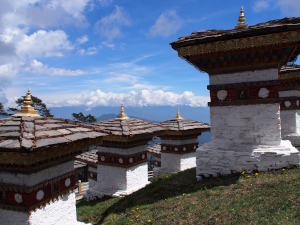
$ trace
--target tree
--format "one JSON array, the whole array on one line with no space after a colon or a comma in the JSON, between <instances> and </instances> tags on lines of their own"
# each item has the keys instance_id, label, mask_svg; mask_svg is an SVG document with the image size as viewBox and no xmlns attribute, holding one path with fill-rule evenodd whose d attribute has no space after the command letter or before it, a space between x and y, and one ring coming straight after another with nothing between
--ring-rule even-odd
<instances>
[{"instance_id":1,"label":"tree","mask_svg":"<svg viewBox=\"0 0 300 225\"><path fill-rule=\"evenodd\" d=\"M78 113L73 113L72 115L74 119L82 122L83 123L89 124L97 121L97 119L93 116L90 114L86 116L84 116L82 112Z\"/></svg>"},{"instance_id":2,"label":"tree","mask_svg":"<svg viewBox=\"0 0 300 225\"><path fill-rule=\"evenodd\" d=\"M3 116L7 116L8 114L4 111L4 107L2 103L0 101L0 115Z\"/></svg>"},{"instance_id":3,"label":"tree","mask_svg":"<svg viewBox=\"0 0 300 225\"><path fill-rule=\"evenodd\" d=\"M38 110L39 115L46 117L53 117L52 113L51 115L49 108L48 110L46 104L42 102L42 100L37 97L31 95L32 104L30 105L33 107L37 110ZM20 107L25 106L24 101L24 100L26 96L22 96L22 97L16 100L17 107ZM16 113L17 112L17 108L10 108L9 106L9 111L13 112L7 115L12 115Z\"/></svg>"}]
</instances>

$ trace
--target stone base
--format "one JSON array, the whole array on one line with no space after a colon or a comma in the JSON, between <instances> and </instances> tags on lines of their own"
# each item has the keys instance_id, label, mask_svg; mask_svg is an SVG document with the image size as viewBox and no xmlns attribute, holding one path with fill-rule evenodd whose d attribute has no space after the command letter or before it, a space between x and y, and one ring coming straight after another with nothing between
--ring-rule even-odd
<instances>
[{"instance_id":1,"label":"stone base","mask_svg":"<svg viewBox=\"0 0 300 225\"><path fill-rule=\"evenodd\" d=\"M292 144L294 147L300 147L300 135L297 133L291 133L293 134L289 134L282 137L283 140L289 140Z\"/></svg>"},{"instance_id":2,"label":"stone base","mask_svg":"<svg viewBox=\"0 0 300 225\"><path fill-rule=\"evenodd\" d=\"M198 180L201 180L203 176L207 177L212 176L227 175L233 173L260 171L266 171L274 169L287 168L299 165L299 153L297 149L292 146L291 142L287 140L283 140L279 146L261 145L239 144L225 144L227 143L217 144L210 142L199 147L196 152L196 162L197 166L196 171L196 176Z\"/></svg>"}]
</instances>

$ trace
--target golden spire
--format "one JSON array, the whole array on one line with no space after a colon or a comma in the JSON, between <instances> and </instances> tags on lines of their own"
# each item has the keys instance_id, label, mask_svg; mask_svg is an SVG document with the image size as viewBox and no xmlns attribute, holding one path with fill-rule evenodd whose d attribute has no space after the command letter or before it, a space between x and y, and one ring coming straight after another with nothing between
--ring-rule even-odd
<instances>
[{"instance_id":1,"label":"golden spire","mask_svg":"<svg viewBox=\"0 0 300 225\"><path fill-rule=\"evenodd\" d=\"M28 91L26 96L24 100L25 106L21 107L21 109L17 110L17 113L11 116L22 117L20 116L33 117L42 117L37 113L38 111L34 109L35 108L30 105L32 104L30 88L28 88Z\"/></svg>"},{"instance_id":2,"label":"golden spire","mask_svg":"<svg viewBox=\"0 0 300 225\"><path fill-rule=\"evenodd\" d=\"M180 115L179 109L178 107L177 116L173 119L183 119Z\"/></svg>"},{"instance_id":3,"label":"golden spire","mask_svg":"<svg viewBox=\"0 0 300 225\"><path fill-rule=\"evenodd\" d=\"M124 108L122 103L120 113L117 117L117 119L128 119L129 118L124 112Z\"/></svg>"},{"instance_id":4,"label":"golden spire","mask_svg":"<svg viewBox=\"0 0 300 225\"><path fill-rule=\"evenodd\" d=\"M242 6L240 11L240 15L238 20L239 22L235 27L235 29L240 28L244 28L249 27L247 26L249 25L244 22L246 19L244 15L244 13L243 6Z\"/></svg>"}]
</instances>

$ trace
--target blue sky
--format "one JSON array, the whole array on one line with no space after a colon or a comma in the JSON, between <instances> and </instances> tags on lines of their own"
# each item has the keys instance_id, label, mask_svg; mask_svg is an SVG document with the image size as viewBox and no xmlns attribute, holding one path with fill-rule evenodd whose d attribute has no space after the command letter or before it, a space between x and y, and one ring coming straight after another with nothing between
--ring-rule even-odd
<instances>
[{"instance_id":1,"label":"blue sky","mask_svg":"<svg viewBox=\"0 0 300 225\"><path fill-rule=\"evenodd\" d=\"M74 106L85 105L87 110L97 106L118 106L123 102L125 106L166 105L172 106L177 105L206 106L209 99L209 93L206 87L208 83L208 74L201 73L177 56L177 52L172 49L169 43L182 36L188 35L194 31L213 29L232 29L237 23L240 7L244 6L246 22L250 25L290 16L300 16L300 0L214 0L210 1L194 0L133 1L127 0L1 0L0 15L0 101L7 106L14 106L14 100L27 92L27 87L31 87L32 94L39 97L50 106Z\"/></svg>"}]
</instances>

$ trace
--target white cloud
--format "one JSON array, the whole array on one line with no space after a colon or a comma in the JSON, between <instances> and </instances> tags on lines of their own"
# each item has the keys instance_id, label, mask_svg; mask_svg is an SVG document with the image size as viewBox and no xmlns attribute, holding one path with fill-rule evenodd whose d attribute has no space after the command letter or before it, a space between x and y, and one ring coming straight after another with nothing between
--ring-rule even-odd
<instances>
[{"instance_id":1,"label":"white cloud","mask_svg":"<svg viewBox=\"0 0 300 225\"><path fill-rule=\"evenodd\" d=\"M138 81L138 77L133 75L125 74L115 74L114 72L110 72L110 74L109 78L101 80L103 81L101 82L117 82L130 83L134 83Z\"/></svg>"},{"instance_id":2,"label":"white cloud","mask_svg":"<svg viewBox=\"0 0 300 225\"><path fill-rule=\"evenodd\" d=\"M88 41L89 39L87 35L82 36L81 38L77 38L77 42L80 44L82 44Z\"/></svg>"},{"instance_id":3,"label":"white cloud","mask_svg":"<svg viewBox=\"0 0 300 225\"><path fill-rule=\"evenodd\" d=\"M94 55L98 53L100 51L98 50L102 48L101 47L91 46L93 47L89 47L87 50L83 49L79 49L77 52L78 54L83 55Z\"/></svg>"},{"instance_id":4,"label":"white cloud","mask_svg":"<svg viewBox=\"0 0 300 225\"><path fill-rule=\"evenodd\" d=\"M126 89L132 89L130 90L134 89L138 89L139 90L144 89L151 90L156 89L159 87L155 85L143 84L137 83L133 85L134 86L123 88Z\"/></svg>"},{"instance_id":5,"label":"white cloud","mask_svg":"<svg viewBox=\"0 0 300 225\"><path fill-rule=\"evenodd\" d=\"M167 106L184 105L188 105L193 107L197 107L201 106L205 107L210 98L205 96L195 96L193 92L186 91L182 94L178 94L171 92L165 92L162 90L153 91L145 90L141 90L137 92L133 91L127 93L123 93L103 92L99 89L89 93L83 93L76 97L76 98L54 103L48 102L48 106L75 106L84 105L90 108L98 106L119 106L122 102L126 106L130 106L134 107L139 106Z\"/></svg>"},{"instance_id":6,"label":"white cloud","mask_svg":"<svg viewBox=\"0 0 300 225\"><path fill-rule=\"evenodd\" d=\"M129 17L123 9L122 7L116 6L114 11L109 15L104 17L100 20L95 23L95 30L103 36L106 37L110 43L113 39L123 37L123 34L121 30L121 27L125 26L129 26L131 25L131 21Z\"/></svg>"},{"instance_id":7,"label":"white cloud","mask_svg":"<svg viewBox=\"0 0 300 225\"><path fill-rule=\"evenodd\" d=\"M183 21L177 14L178 13L174 10L170 10L161 14L156 21L154 25L150 28L149 33L152 36L160 36L167 37L173 34L174 34L182 27Z\"/></svg>"},{"instance_id":8,"label":"white cloud","mask_svg":"<svg viewBox=\"0 0 300 225\"><path fill-rule=\"evenodd\" d=\"M259 12L263 10L268 9L270 5L270 0L259 0L255 2L253 6L253 10L256 12Z\"/></svg>"},{"instance_id":9,"label":"white cloud","mask_svg":"<svg viewBox=\"0 0 300 225\"><path fill-rule=\"evenodd\" d=\"M1 7L4 10L0 10L0 19L2 16L2 25L9 26L18 26L22 25L34 27L35 26L44 28L50 26L60 26L65 25L82 26L86 26L87 22L84 14L85 9L95 0L50 0L52 1L46 0L1 0Z\"/></svg>"},{"instance_id":10,"label":"white cloud","mask_svg":"<svg viewBox=\"0 0 300 225\"><path fill-rule=\"evenodd\" d=\"M66 33L62 30L50 31L40 30L30 35L23 34L21 40L16 43L17 54L21 56L26 56L30 58L39 57L58 56L62 56L64 51L68 51L74 48L70 41L68 41L68 37Z\"/></svg>"},{"instance_id":11,"label":"white cloud","mask_svg":"<svg viewBox=\"0 0 300 225\"><path fill-rule=\"evenodd\" d=\"M103 45L112 49L113 51L115 47L115 45L111 43L108 43L104 41L105 42L102 42Z\"/></svg>"},{"instance_id":12,"label":"white cloud","mask_svg":"<svg viewBox=\"0 0 300 225\"><path fill-rule=\"evenodd\" d=\"M0 102L2 103L6 103L7 101L6 96L4 91L6 87L10 84L12 79L14 78L18 71L18 70L14 68L12 64L6 64L4 65L0 65Z\"/></svg>"},{"instance_id":13,"label":"white cloud","mask_svg":"<svg viewBox=\"0 0 300 225\"><path fill-rule=\"evenodd\" d=\"M288 16L300 16L300 1L298 0L276 0L278 1L278 5L283 13L284 14Z\"/></svg>"},{"instance_id":14,"label":"white cloud","mask_svg":"<svg viewBox=\"0 0 300 225\"><path fill-rule=\"evenodd\" d=\"M277 9L279 8L282 13L286 16L300 16L300 1L298 0L256 0L253 5L253 9L255 12L259 12L268 10L272 10Z\"/></svg>"},{"instance_id":15,"label":"white cloud","mask_svg":"<svg viewBox=\"0 0 300 225\"><path fill-rule=\"evenodd\" d=\"M39 75L43 74L47 74L51 76L72 76L87 75L92 73L91 71L81 70L80 69L76 70L72 70L61 68L49 68L48 65L44 65L43 63L38 61L34 59L34 60L31 61L30 66L24 69L24 71L30 73L35 74L39 74Z\"/></svg>"},{"instance_id":16,"label":"white cloud","mask_svg":"<svg viewBox=\"0 0 300 225\"><path fill-rule=\"evenodd\" d=\"M86 52L87 55L94 55L98 53L98 48L94 46L90 47L89 47Z\"/></svg>"}]
</instances>

